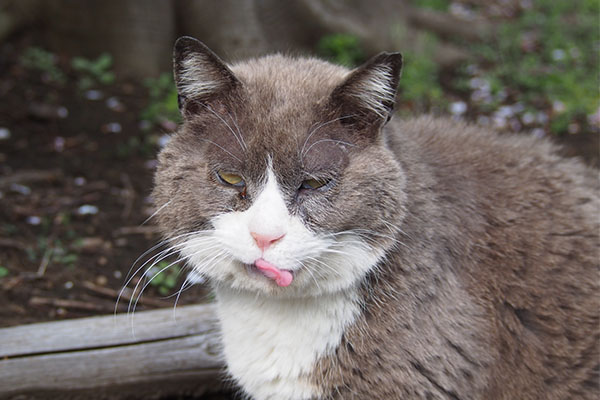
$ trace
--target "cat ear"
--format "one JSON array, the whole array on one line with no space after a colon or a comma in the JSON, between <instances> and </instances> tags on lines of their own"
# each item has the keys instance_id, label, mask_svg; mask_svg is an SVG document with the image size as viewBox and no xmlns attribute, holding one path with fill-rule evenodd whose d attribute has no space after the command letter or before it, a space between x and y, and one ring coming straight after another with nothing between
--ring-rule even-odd
<instances>
[{"instance_id":1,"label":"cat ear","mask_svg":"<svg viewBox=\"0 0 600 400\"><path fill-rule=\"evenodd\" d=\"M240 82L222 60L206 46L195 38L183 36L179 38L175 43L173 56L175 81L178 93L179 108L182 112L186 112L189 105L193 103L202 103L220 95L225 94L240 84Z\"/></svg>"},{"instance_id":2,"label":"cat ear","mask_svg":"<svg viewBox=\"0 0 600 400\"><path fill-rule=\"evenodd\" d=\"M351 115L350 120L357 120L367 124L380 124L388 121L394 106L398 83L400 78L402 66L402 55L398 53L381 53L350 73L346 80L333 91L332 98L338 107L342 108L344 115Z\"/></svg>"}]
</instances>

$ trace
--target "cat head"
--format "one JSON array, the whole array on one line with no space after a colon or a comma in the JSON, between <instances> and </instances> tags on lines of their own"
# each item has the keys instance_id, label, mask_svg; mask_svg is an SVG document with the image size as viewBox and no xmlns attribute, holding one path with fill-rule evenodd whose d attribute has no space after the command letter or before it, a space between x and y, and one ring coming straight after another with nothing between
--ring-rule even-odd
<instances>
[{"instance_id":1,"label":"cat head","mask_svg":"<svg viewBox=\"0 0 600 400\"><path fill-rule=\"evenodd\" d=\"M174 250L178 250L195 274L208 278L215 284L277 296L308 296L340 291L357 285L395 243L394 237L404 214L404 176L392 153L386 148L383 128L392 113L402 61L400 54L380 54L353 71L315 59L297 59L274 55L228 66L204 45L193 38L183 37L176 42L174 54L175 77L183 123L160 154L153 195L157 206L159 224Z\"/></svg>"}]
</instances>

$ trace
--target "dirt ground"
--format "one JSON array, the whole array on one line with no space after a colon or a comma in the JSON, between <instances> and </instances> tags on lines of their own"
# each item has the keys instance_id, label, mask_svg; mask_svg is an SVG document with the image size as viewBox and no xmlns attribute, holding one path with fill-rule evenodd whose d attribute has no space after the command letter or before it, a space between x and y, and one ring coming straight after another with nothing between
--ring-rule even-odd
<instances>
[{"instance_id":1,"label":"dirt ground","mask_svg":"<svg viewBox=\"0 0 600 400\"><path fill-rule=\"evenodd\" d=\"M126 82L100 87L94 92L79 90L68 71L66 85L49 81L43 73L25 68L19 62L19 50L23 45L5 44L0 49L0 305L0 327L113 313L118 296L136 259L161 239L151 220L143 224L154 212L149 197L158 144L152 143L168 132L166 128L154 127L148 131L140 122L139 115L148 103L147 89L140 82ZM174 296L186 276L180 273L175 284L146 287L137 307L137 311L174 306ZM208 290L199 284L182 293L178 305L209 301ZM138 272L125 289L117 310L126 313L133 288L144 275ZM202 399L230 399L230 394L213 394ZM146 257L134 265L139 267Z\"/></svg>"},{"instance_id":2,"label":"dirt ground","mask_svg":"<svg viewBox=\"0 0 600 400\"><path fill-rule=\"evenodd\" d=\"M145 132L138 117L148 102L147 90L138 82L123 82L98 88L97 92L81 91L71 82L61 85L51 82L42 73L24 68L18 63L19 47L9 43L0 47L0 305L0 327L112 313L119 293L136 259L161 239L151 221L143 224L154 212L149 197L158 146L146 138L164 136L169 127L157 127ZM185 277L181 273L176 284L168 287L148 286L136 309L144 310L175 305L172 294L177 292ZM591 165L598 164L598 134L567 135L568 155L584 155ZM195 286L182 294L178 305L207 301L211 296L203 286ZM126 311L131 289L126 289L124 299L117 308L119 312ZM139 272L127 287L132 289L142 276Z\"/></svg>"}]
</instances>

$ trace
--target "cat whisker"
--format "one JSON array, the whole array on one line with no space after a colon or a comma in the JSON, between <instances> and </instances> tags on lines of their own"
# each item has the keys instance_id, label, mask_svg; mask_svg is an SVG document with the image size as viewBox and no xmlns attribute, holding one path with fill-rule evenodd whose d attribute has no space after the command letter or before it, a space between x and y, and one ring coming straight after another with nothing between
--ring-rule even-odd
<instances>
[{"instance_id":1,"label":"cat whisker","mask_svg":"<svg viewBox=\"0 0 600 400\"><path fill-rule=\"evenodd\" d=\"M241 163L243 162L236 156L218 144L208 139L204 138L200 138L198 139L203 140L216 146L234 158Z\"/></svg>"},{"instance_id":2,"label":"cat whisker","mask_svg":"<svg viewBox=\"0 0 600 400\"><path fill-rule=\"evenodd\" d=\"M339 277L341 277L342 276L339 271L338 272L335 268L319 259L312 257L307 257L308 260L310 260L315 263L338 276Z\"/></svg>"},{"instance_id":3,"label":"cat whisker","mask_svg":"<svg viewBox=\"0 0 600 400\"><path fill-rule=\"evenodd\" d=\"M305 151L304 151L309 140L312 136L315 133L320 129L325 126L343 119L355 117L356 115L357 114L352 114L333 119L320 124L315 128L311 130L307 136L299 153L299 154L301 161L306 153Z\"/></svg>"},{"instance_id":4,"label":"cat whisker","mask_svg":"<svg viewBox=\"0 0 600 400\"><path fill-rule=\"evenodd\" d=\"M345 141L330 139L321 139L317 141L316 141L309 146L306 150L301 156L304 157L309 152L312 147L320 143L325 142L332 142L338 144L343 144L351 147L355 147L355 145Z\"/></svg>"},{"instance_id":5,"label":"cat whisker","mask_svg":"<svg viewBox=\"0 0 600 400\"><path fill-rule=\"evenodd\" d=\"M248 148L245 142L239 126L237 123L236 118L233 117L230 112L227 112L229 117L233 123L236 128L236 130L243 145L247 152Z\"/></svg>"},{"instance_id":6,"label":"cat whisker","mask_svg":"<svg viewBox=\"0 0 600 400\"><path fill-rule=\"evenodd\" d=\"M197 235L199 232L191 232L185 234L179 235L170 239L162 241L155 245L150 249L145 252L139 257L136 260L128 272L127 276L128 278L123 286L124 289L129 283L134 276L149 262L158 257L162 257L162 258L156 262L158 262L169 256L167 255L164 257L161 256L168 253L171 254L180 247L185 246L186 242L176 244L166 249L161 251L155 255L151 257L144 263L130 276L131 271L134 267L142 258L148 254L161 246L165 245L166 243L181 239L183 237L193 235Z\"/></svg>"},{"instance_id":7,"label":"cat whisker","mask_svg":"<svg viewBox=\"0 0 600 400\"><path fill-rule=\"evenodd\" d=\"M243 151L247 151L247 149L245 146L245 142L244 144L243 139L241 136L241 132L239 136L238 136L227 122L217 113L208 105L202 104L202 105L214 115L228 128L230 132L234 137Z\"/></svg>"},{"instance_id":8,"label":"cat whisker","mask_svg":"<svg viewBox=\"0 0 600 400\"><path fill-rule=\"evenodd\" d=\"M178 264L185 260L188 260L193 257L205 251L209 251L218 246L212 246L214 247L203 248L189 255L183 256L167 265L161 269L150 278L143 286L139 292L133 305L133 314L144 291L158 275L165 271L173 266ZM136 285L134 289L134 294L136 293L138 288L141 281L140 279ZM131 299L128 308L128 314L131 310ZM150 271L152 267L157 264L154 264L148 268L147 271ZM133 295L132 298L133 301Z\"/></svg>"},{"instance_id":9,"label":"cat whisker","mask_svg":"<svg viewBox=\"0 0 600 400\"><path fill-rule=\"evenodd\" d=\"M175 309L177 305L182 292L190 288L194 285L189 278L189 275L188 275L182 284L180 288L177 293L175 301L174 308ZM230 257L225 251L221 251L214 257L209 262L213 264L218 264L222 261ZM204 275L194 269L191 270L190 275L196 274L200 276Z\"/></svg>"},{"instance_id":10,"label":"cat whisker","mask_svg":"<svg viewBox=\"0 0 600 400\"><path fill-rule=\"evenodd\" d=\"M145 220L141 223L142 226L146 224L148 222L154 217L167 206L171 203L172 200L169 200L155 211Z\"/></svg>"}]
</instances>

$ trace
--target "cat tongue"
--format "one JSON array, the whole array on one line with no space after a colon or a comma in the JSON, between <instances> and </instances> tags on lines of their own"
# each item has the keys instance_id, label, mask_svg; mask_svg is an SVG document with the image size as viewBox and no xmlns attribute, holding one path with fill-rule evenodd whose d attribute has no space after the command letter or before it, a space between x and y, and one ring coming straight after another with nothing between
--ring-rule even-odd
<instances>
[{"instance_id":1,"label":"cat tongue","mask_svg":"<svg viewBox=\"0 0 600 400\"><path fill-rule=\"evenodd\" d=\"M279 269L270 263L261 258L255 261L255 265L262 274L268 278L275 280L276 284L281 287L286 287L290 285L293 279L293 275L290 271L284 270Z\"/></svg>"}]
</instances>

